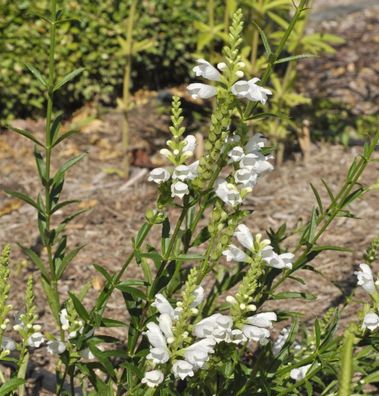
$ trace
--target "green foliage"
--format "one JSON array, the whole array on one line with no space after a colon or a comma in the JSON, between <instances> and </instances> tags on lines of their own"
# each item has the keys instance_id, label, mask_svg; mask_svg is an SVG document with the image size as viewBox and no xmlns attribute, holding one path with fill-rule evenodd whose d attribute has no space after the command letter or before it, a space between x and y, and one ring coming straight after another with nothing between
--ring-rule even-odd
<instances>
[{"instance_id":1,"label":"green foliage","mask_svg":"<svg viewBox=\"0 0 379 396\"><path fill-rule=\"evenodd\" d=\"M58 75L62 77L68 72L85 66L82 76L67 83L56 95L56 105L62 109L70 109L89 101L97 101L104 104L114 104L117 97L121 96L125 59L123 48L126 31L126 25L129 9L129 2L108 0L97 2L89 0L71 0L64 3L68 17L64 17L58 29L60 50L56 55ZM133 89L144 87L159 88L170 83L181 82L187 78L196 44L196 38L193 32L193 22L204 18L203 5L205 1L189 0L185 2L178 0L147 0L138 4L137 22L134 31L135 41L134 54ZM48 62L47 49L48 45L47 24L39 15L45 16L46 0L35 2L28 0L17 2L1 0L0 31L0 70L0 119L21 116L27 117L41 115L44 104L44 97L39 94L40 81L34 79L25 65L32 64L35 70L46 70Z\"/></svg>"}]
</instances>

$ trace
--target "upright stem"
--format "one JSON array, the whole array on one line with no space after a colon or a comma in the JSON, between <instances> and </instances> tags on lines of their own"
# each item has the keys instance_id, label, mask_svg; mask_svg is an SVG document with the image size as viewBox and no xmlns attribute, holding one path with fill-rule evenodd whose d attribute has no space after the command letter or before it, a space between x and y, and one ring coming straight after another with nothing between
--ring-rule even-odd
<instances>
[{"instance_id":1,"label":"upright stem","mask_svg":"<svg viewBox=\"0 0 379 396\"><path fill-rule=\"evenodd\" d=\"M122 143L124 159L124 168L125 176L128 177L129 173L129 162L128 158L129 138L129 131L128 116L130 96L130 85L132 62L133 34L133 28L137 4L137 0L132 0L127 24L126 64L124 72L123 89L123 122Z\"/></svg>"},{"instance_id":2,"label":"upright stem","mask_svg":"<svg viewBox=\"0 0 379 396\"><path fill-rule=\"evenodd\" d=\"M254 74L258 71L255 66L257 58L258 46L259 37L259 33L257 28L255 28L253 33L252 42L251 57L250 61L252 68L252 73ZM259 10L258 17L262 16L262 10L263 0L259 0Z\"/></svg>"}]
</instances>

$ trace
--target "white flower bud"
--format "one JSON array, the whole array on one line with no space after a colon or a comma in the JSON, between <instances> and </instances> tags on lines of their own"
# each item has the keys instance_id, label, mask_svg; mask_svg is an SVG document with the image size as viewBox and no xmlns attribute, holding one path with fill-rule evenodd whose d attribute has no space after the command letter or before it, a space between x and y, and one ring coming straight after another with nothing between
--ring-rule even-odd
<instances>
[{"instance_id":1,"label":"white flower bud","mask_svg":"<svg viewBox=\"0 0 379 396\"><path fill-rule=\"evenodd\" d=\"M37 332L41 330L42 326L37 324L35 325L33 325L33 330Z\"/></svg>"},{"instance_id":2,"label":"white flower bud","mask_svg":"<svg viewBox=\"0 0 379 396\"><path fill-rule=\"evenodd\" d=\"M238 78L240 78L244 77L244 72L240 70L235 73Z\"/></svg>"},{"instance_id":3,"label":"white flower bud","mask_svg":"<svg viewBox=\"0 0 379 396\"><path fill-rule=\"evenodd\" d=\"M226 298L226 302L233 305L237 303L237 299L236 301L235 297L231 296L227 296Z\"/></svg>"},{"instance_id":4,"label":"white flower bud","mask_svg":"<svg viewBox=\"0 0 379 396\"><path fill-rule=\"evenodd\" d=\"M192 314L197 315L199 311L198 310L197 308L191 308L191 310Z\"/></svg>"},{"instance_id":5,"label":"white flower bud","mask_svg":"<svg viewBox=\"0 0 379 396\"><path fill-rule=\"evenodd\" d=\"M239 68L244 68L246 66L244 62L238 62L237 65Z\"/></svg>"},{"instance_id":6,"label":"white flower bud","mask_svg":"<svg viewBox=\"0 0 379 396\"><path fill-rule=\"evenodd\" d=\"M246 309L246 305L243 303L242 302L239 306L241 310L245 310Z\"/></svg>"},{"instance_id":7,"label":"white flower bud","mask_svg":"<svg viewBox=\"0 0 379 396\"><path fill-rule=\"evenodd\" d=\"M221 71L224 71L227 67L226 63L222 62L221 62L217 64L217 68Z\"/></svg>"}]
</instances>

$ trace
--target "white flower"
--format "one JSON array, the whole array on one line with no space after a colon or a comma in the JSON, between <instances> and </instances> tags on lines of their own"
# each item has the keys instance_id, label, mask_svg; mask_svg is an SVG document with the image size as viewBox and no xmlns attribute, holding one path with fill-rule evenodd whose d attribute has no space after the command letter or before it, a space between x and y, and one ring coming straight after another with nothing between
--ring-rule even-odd
<instances>
[{"instance_id":1,"label":"white flower","mask_svg":"<svg viewBox=\"0 0 379 396\"><path fill-rule=\"evenodd\" d=\"M189 190L188 185L180 181L177 181L171 185L171 196L174 197L179 197L181 200L185 195L189 194Z\"/></svg>"},{"instance_id":2,"label":"white flower","mask_svg":"<svg viewBox=\"0 0 379 396\"><path fill-rule=\"evenodd\" d=\"M275 357L278 356L288 338L289 334L289 329L287 328L283 328L278 337L276 341L274 342L272 346L272 350L273 354Z\"/></svg>"},{"instance_id":3,"label":"white flower","mask_svg":"<svg viewBox=\"0 0 379 396\"><path fill-rule=\"evenodd\" d=\"M269 159L259 152L253 152L255 153L250 153L244 156L244 157L240 162L240 167L243 168L249 168L253 170L259 175L269 171L273 170L273 165L267 160Z\"/></svg>"},{"instance_id":4,"label":"white flower","mask_svg":"<svg viewBox=\"0 0 379 396\"><path fill-rule=\"evenodd\" d=\"M193 174L190 167L186 165L180 165L176 167L173 174L173 179L177 179L181 181L190 180L194 179L197 176Z\"/></svg>"},{"instance_id":5,"label":"white flower","mask_svg":"<svg viewBox=\"0 0 379 396\"><path fill-rule=\"evenodd\" d=\"M67 308L66 310L65 308L61 310L59 316L60 318L60 322L62 326L63 331L64 330L68 330L69 328L69 324Z\"/></svg>"},{"instance_id":6,"label":"white flower","mask_svg":"<svg viewBox=\"0 0 379 396\"><path fill-rule=\"evenodd\" d=\"M195 297L193 303L192 301L191 307L196 307L201 304L204 298L204 288L201 286L200 286L196 288L193 293L194 297Z\"/></svg>"},{"instance_id":7,"label":"white flower","mask_svg":"<svg viewBox=\"0 0 379 396\"><path fill-rule=\"evenodd\" d=\"M308 371L312 364L309 364L298 368L292 369L290 373L290 377L296 381L299 381L304 379L305 378Z\"/></svg>"},{"instance_id":8,"label":"white flower","mask_svg":"<svg viewBox=\"0 0 379 396\"><path fill-rule=\"evenodd\" d=\"M150 353L147 357L147 359L151 360L155 363L166 363L169 359L169 349L168 351L166 340L161 330L160 326L153 322L149 322L147 325L147 329L148 329L145 333L151 345L150 349ZM162 320L162 325L168 326L166 322L164 325Z\"/></svg>"},{"instance_id":9,"label":"white flower","mask_svg":"<svg viewBox=\"0 0 379 396\"><path fill-rule=\"evenodd\" d=\"M172 329L173 323L172 325L172 320L169 314L165 313L159 316L158 320L159 326L161 330L164 334L167 340L167 343L171 344L174 340Z\"/></svg>"},{"instance_id":10,"label":"white flower","mask_svg":"<svg viewBox=\"0 0 379 396\"><path fill-rule=\"evenodd\" d=\"M258 174L253 171L255 170L248 168L244 168L237 170L234 175L234 180L235 178L236 183L240 184L245 187L249 187L252 188L256 185L257 181Z\"/></svg>"},{"instance_id":11,"label":"white flower","mask_svg":"<svg viewBox=\"0 0 379 396\"><path fill-rule=\"evenodd\" d=\"M267 343L267 340L270 335L270 331L268 329L272 327L272 321L276 321L278 316L273 312L268 312L264 313L260 313L247 318L244 326L242 330L245 336L249 339L263 344Z\"/></svg>"},{"instance_id":12,"label":"white flower","mask_svg":"<svg viewBox=\"0 0 379 396\"><path fill-rule=\"evenodd\" d=\"M374 331L375 329L379 327L379 317L376 313L370 312L365 315L362 326L363 329L369 329L370 331Z\"/></svg>"},{"instance_id":13,"label":"white flower","mask_svg":"<svg viewBox=\"0 0 379 396\"><path fill-rule=\"evenodd\" d=\"M356 271L355 274L357 276L358 280L358 285L362 286L362 288L371 294L376 292L376 289L371 269L367 264L363 263L359 265L360 269L360 271Z\"/></svg>"},{"instance_id":14,"label":"white flower","mask_svg":"<svg viewBox=\"0 0 379 396\"><path fill-rule=\"evenodd\" d=\"M265 146L265 144L267 141L267 139L263 137L263 135L259 133L250 138L249 140L245 147L246 152L248 153L252 153L258 151Z\"/></svg>"},{"instance_id":15,"label":"white flower","mask_svg":"<svg viewBox=\"0 0 379 396\"><path fill-rule=\"evenodd\" d=\"M234 207L235 206L241 203L242 201L240 194L237 188L232 184L227 183L224 179L219 178L216 182L216 186L215 192L218 197L227 204Z\"/></svg>"},{"instance_id":16,"label":"white flower","mask_svg":"<svg viewBox=\"0 0 379 396\"><path fill-rule=\"evenodd\" d=\"M237 228L234 234L234 235L241 244L243 246L249 250L252 250L254 242L253 237L250 231L246 225L242 224L240 224Z\"/></svg>"},{"instance_id":17,"label":"white flower","mask_svg":"<svg viewBox=\"0 0 379 396\"><path fill-rule=\"evenodd\" d=\"M205 338L191 345L185 349L184 353L184 357L186 361L193 365L194 369L202 368L205 362L209 359L208 355L211 353L214 353L214 347L216 343L213 339Z\"/></svg>"},{"instance_id":18,"label":"white flower","mask_svg":"<svg viewBox=\"0 0 379 396\"><path fill-rule=\"evenodd\" d=\"M183 149L185 153L193 153L196 147L196 137L193 135L189 135L185 137L184 140L186 144Z\"/></svg>"},{"instance_id":19,"label":"white flower","mask_svg":"<svg viewBox=\"0 0 379 396\"><path fill-rule=\"evenodd\" d=\"M175 378L185 379L187 376L192 377L194 376L193 365L188 362L184 360L178 360L176 361L175 361L172 367L173 375L174 373Z\"/></svg>"},{"instance_id":20,"label":"white flower","mask_svg":"<svg viewBox=\"0 0 379 396\"><path fill-rule=\"evenodd\" d=\"M241 160L244 156L245 155L244 152L243 148L239 146L236 146L230 150L228 154L229 158L234 162L237 162Z\"/></svg>"},{"instance_id":21,"label":"white flower","mask_svg":"<svg viewBox=\"0 0 379 396\"><path fill-rule=\"evenodd\" d=\"M204 59L199 59L196 61L198 65L193 68L193 70L195 73L197 77L201 77L214 81L219 81L221 77L221 75L217 69Z\"/></svg>"},{"instance_id":22,"label":"white flower","mask_svg":"<svg viewBox=\"0 0 379 396\"><path fill-rule=\"evenodd\" d=\"M12 351L16 349L16 345L14 340L13 339L9 337L3 336L1 345L1 349L4 350Z\"/></svg>"},{"instance_id":23,"label":"white flower","mask_svg":"<svg viewBox=\"0 0 379 396\"><path fill-rule=\"evenodd\" d=\"M260 86L255 83L259 81L259 78L254 78L248 81L244 80L237 81L233 86L231 90L234 95L240 98L245 98L252 101L258 101L265 105L267 100L267 96L272 94L271 90Z\"/></svg>"},{"instance_id":24,"label":"white flower","mask_svg":"<svg viewBox=\"0 0 379 396\"><path fill-rule=\"evenodd\" d=\"M247 340L246 336L244 334L241 330L237 329L233 329L231 332L231 342L238 345L238 344L245 343Z\"/></svg>"},{"instance_id":25,"label":"white flower","mask_svg":"<svg viewBox=\"0 0 379 396\"><path fill-rule=\"evenodd\" d=\"M222 252L228 262L234 260L232 261L243 262L247 258L246 254L240 249L236 246L232 244L228 247L228 249Z\"/></svg>"},{"instance_id":26,"label":"white flower","mask_svg":"<svg viewBox=\"0 0 379 396\"><path fill-rule=\"evenodd\" d=\"M89 348L82 349L79 353L82 358L89 360L93 360L95 359L95 355L91 352Z\"/></svg>"},{"instance_id":27,"label":"white flower","mask_svg":"<svg viewBox=\"0 0 379 396\"><path fill-rule=\"evenodd\" d=\"M30 347L39 348L40 346L44 341L44 339L43 334L39 332L35 332L28 338L27 342Z\"/></svg>"},{"instance_id":28,"label":"white flower","mask_svg":"<svg viewBox=\"0 0 379 396\"><path fill-rule=\"evenodd\" d=\"M262 257L264 261L265 261L267 266L272 267L278 269L283 269L285 268L292 269L292 265L294 257L295 256L291 253L284 253L279 255L273 251L272 245L271 247L270 245L265 247L262 250Z\"/></svg>"},{"instance_id":29,"label":"white flower","mask_svg":"<svg viewBox=\"0 0 379 396\"><path fill-rule=\"evenodd\" d=\"M207 318L204 319L197 323L194 328L194 333L196 337L201 338L213 338L217 343L223 341L230 341L230 334L233 323L233 319L229 316L216 313Z\"/></svg>"},{"instance_id":30,"label":"white flower","mask_svg":"<svg viewBox=\"0 0 379 396\"><path fill-rule=\"evenodd\" d=\"M167 181L170 177L170 173L164 168L155 168L155 169L151 171L149 175L148 180L149 181L156 182L154 183L160 184Z\"/></svg>"},{"instance_id":31,"label":"white flower","mask_svg":"<svg viewBox=\"0 0 379 396\"><path fill-rule=\"evenodd\" d=\"M168 301L162 294L159 293L155 295L155 299L151 306L153 306L157 309L159 313L164 314L168 314L173 320L174 316L174 309Z\"/></svg>"},{"instance_id":32,"label":"white flower","mask_svg":"<svg viewBox=\"0 0 379 396\"><path fill-rule=\"evenodd\" d=\"M51 341L48 341L47 344L47 351L51 354L59 355L65 352L66 348L65 344L61 341L55 340Z\"/></svg>"},{"instance_id":33,"label":"white flower","mask_svg":"<svg viewBox=\"0 0 379 396\"><path fill-rule=\"evenodd\" d=\"M192 97L192 98L196 99L200 98L203 99L207 99L212 97L216 95L217 91L216 88L213 87L209 85L200 83L193 83L189 85L188 85L187 89Z\"/></svg>"},{"instance_id":34,"label":"white flower","mask_svg":"<svg viewBox=\"0 0 379 396\"><path fill-rule=\"evenodd\" d=\"M164 378L164 377L163 373L159 370L154 370L146 372L145 373L143 378L141 381L142 384L146 384L148 387L152 388L156 387L163 382Z\"/></svg>"}]
</instances>

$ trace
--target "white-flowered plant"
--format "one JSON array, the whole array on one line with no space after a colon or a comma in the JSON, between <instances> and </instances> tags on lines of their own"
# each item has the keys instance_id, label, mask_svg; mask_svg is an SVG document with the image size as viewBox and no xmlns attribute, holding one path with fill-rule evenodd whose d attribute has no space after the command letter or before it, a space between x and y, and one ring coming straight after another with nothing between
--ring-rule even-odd
<instances>
[{"instance_id":1,"label":"white-flowered plant","mask_svg":"<svg viewBox=\"0 0 379 396\"><path fill-rule=\"evenodd\" d=\"M345 305L327 310L313 324L293 300L307 301L306 310L313 310L312 301L318 298L307 291L307 271L318 271L316 258L328 251L344 249L322 243L324 234L338 216L355 217L349 210L350 203L372 190L362 185L361 176L371 160L379 141L379 132L364 146L361 154L354 160L340 189L326 185L326 194L320 194L312 184L316 199L307 221L300 222L293 228L281 227L258 232L254 219L260 215L251 196L259 194L258 183L272 182L267 174L272 170L273 148L257 127L275 115L266 110L273 92L271 74L278 64L297 59L286 56L291 34L306 9L307 0L299 0L286 31L272 44L260 29L253 32L255 42L260 34L267 58L260 77L246 76L242 36L243 18L240 9L234 12L228 33L219 32L225 43L222 60L216 67L204 59L199 59L193 69L195 77L207 80L194 82L187 89L199 105L213 97L212 114L202 150L196 150L196 137L186 131L180 98L174 97L172 103L170 138L160 153L166 163L150 172L148 180L156 185L158 192L156 206L146 211L145 221L133 239L130 252L116 272L98 264L93 265L104 280L104 286L97 297L88 284L64 294L60 283L67 267L75 258L82 246L68 249L66 224L83 211L76 212L60 221L54 216L76 200L59 201L65 174L82 156L76 157L58 167L51 163L55 147L74 133L60 131L61 115L54 115L54 95L60 87L79 74L80 70L61 77L55 67L56 31L65 20L56 0L51 0L50 16L43 16L50 29L50 66L46 75L32 66L31 71L43 87L47 102L45 140L39 141L39 134L16 130L36 144L35 157L42 191L34 197L19 193L9 192L36 209L39 233L43 246L41 255L26 247L21 248L38 269L39 278L56 328L50 332L40 323L34 304L31 279L26 286L25 309L14 322L10 319L8 249L3 253L0 264L0 360L12 363L17 369L7 378L0 371L0 395L12 392L23 396L29 359L34 352L47 354L56 364L56 395L77 394L152 396L157 395L268 395L276 396L309 394L330 396L367 393L367 386L377 387L379 312L378 281L374 271L379 239L373 243L356 275L368 301L356 319L350 321L344 334L338 329L339 315L353 298L349 294ZM109 302L112 296L112 305L117 307L117 317L110 317ZM125 305L127 313L120 312Z\"/></svg>"}]
</instances>

